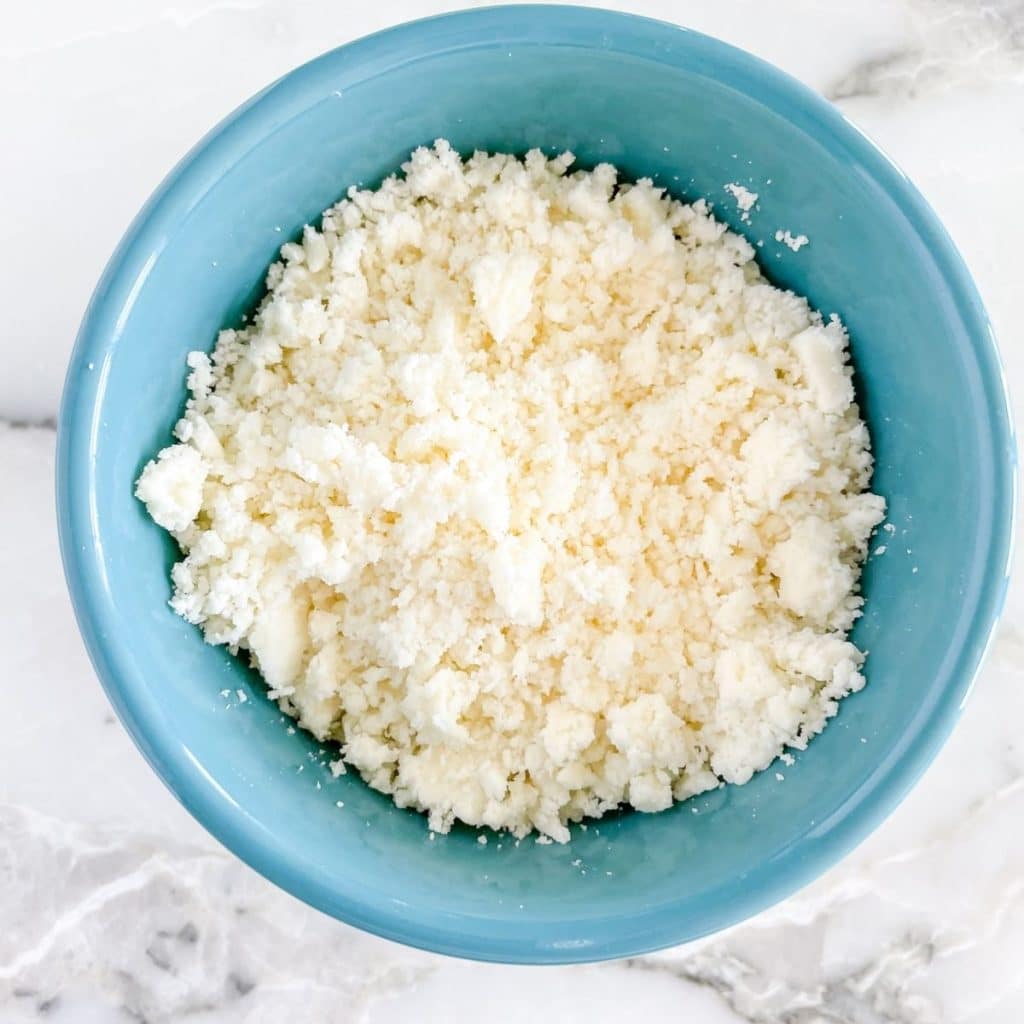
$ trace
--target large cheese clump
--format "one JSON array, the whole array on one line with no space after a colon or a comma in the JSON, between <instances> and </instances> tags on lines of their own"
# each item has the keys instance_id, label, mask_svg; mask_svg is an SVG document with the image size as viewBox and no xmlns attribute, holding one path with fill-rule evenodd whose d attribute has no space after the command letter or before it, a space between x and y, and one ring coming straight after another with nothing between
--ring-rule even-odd
<instances>
[{"instance_id":1,"label":"large cheese clump","mask_svg":"<svg viewBox=\"0 0 1024 1024\"><path fill-rule=\"evenodd\" d=\"M353 189L271 267L266 298L249 325L222 332L212 355L191 354L188 405L172 445L144 470L137 492L186 553L173 570L173 607L215 643L248 651L277 700L320 740L337 739L345 760L398 804L428 811L430 828L445 832L455 820L566 840L568 823L626 804L650 812L725 782L740 783L823 728L842 696L862 686L862 655L845 637L859 611L858 570L884 502L867 491L872 466L868 434L854 403L845 330L762 278L749 244L714 219L703 202L684 206L648 182L621 184L611 165L571 174L572 157L475 155L466 162L440 141L372 192Z\"/></svg>"}]
</instances>

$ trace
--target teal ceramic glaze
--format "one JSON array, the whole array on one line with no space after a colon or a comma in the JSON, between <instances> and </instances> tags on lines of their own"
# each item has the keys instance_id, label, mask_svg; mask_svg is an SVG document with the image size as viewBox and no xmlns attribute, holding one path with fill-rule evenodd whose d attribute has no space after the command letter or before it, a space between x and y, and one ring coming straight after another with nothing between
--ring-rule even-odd
<instances>
[{"instance_id":1,"label":"teal ceramic glaze","mask_svg":"<svg viewBox=\"0 0 1024 1024\"><path fill-rule=\"evenodd\" d=\"M297 897L351 924L406 943L467 957L520 962L581 961L636 953L693 938L743 919L805 884L859 842L890 812L939 749L970 689L1004 597L1014 501L1014 442L991 328L968 273L936 218L902 174L838 112L782 73L736 49L666 24L596 10L536 6L483 9L414 23L342 47L285 76L220 125L176 168L129 229L96 290L70 363L60 423L58 497L63 560L80 625L94 665L120 717L152 766L195 817L238 856ZM133 484L146 460L167 443L184 401L185 356L253 306L276 250L355 182L370 185L397 168L413 147L442 136L462 150L572 149L584 165L613 160L627 176L649 176L683 198L709 197L721 217L756 242L768 275L846 321L877 457L875 488L887 498L896 533L865 573L866 610L855 637L870 653L867 690L845 702L837 718L778 782L774 770L656 815L624 814L574 831L570 846L517 843L492 835L485 847L468 828L430 841L424 819L366 788L354 774L333 780L316 743L300 732L290 735L253 672L171 613L167 605L174 546L133 497ZM760 209L743 225L722 185L740 181L760 194ZM812 243L796 254L773 240L778 227L809 235ZM244 690L248 703L223 699L222 689Z\"/></svg>"}]
</instances>

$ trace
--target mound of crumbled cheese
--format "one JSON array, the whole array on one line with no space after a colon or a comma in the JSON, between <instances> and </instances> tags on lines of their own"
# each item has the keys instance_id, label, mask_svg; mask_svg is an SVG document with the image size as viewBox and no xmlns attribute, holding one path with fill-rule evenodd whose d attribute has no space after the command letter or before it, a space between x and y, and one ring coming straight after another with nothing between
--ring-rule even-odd
<instances>
[{"instance_id":1,"label":"mound of crumbled cheese","mask_svg":"<svg viewBox=\"0 0 1024 1024\"><path fill-rule=\"evenodd\" d=\"M567 823L627 804L650 812L725 782L740 783L823 728L842 696L863 686L861 654L845 637L859 612L858 571L884 502L867 491L872 465L867 431L854 403L845 329L761 277L751 246L712 217L704 202L682 205L646 180L622 184L610 165L570 174L573 157L474 155L465 162L443 141L421 149L375 192L352 189L268 271L266 298L248 325L221 333L212 355L189 355L191 398L172 445L147 466L136 489L154 519L173 533L186 557L173 567L173 609L203 629L209 642L247 651L283 708L320 739L338 740L344 760L401 806L428 811L430 829L446 831L454 820L567 840Z\"/></svg>"}]
</instances>

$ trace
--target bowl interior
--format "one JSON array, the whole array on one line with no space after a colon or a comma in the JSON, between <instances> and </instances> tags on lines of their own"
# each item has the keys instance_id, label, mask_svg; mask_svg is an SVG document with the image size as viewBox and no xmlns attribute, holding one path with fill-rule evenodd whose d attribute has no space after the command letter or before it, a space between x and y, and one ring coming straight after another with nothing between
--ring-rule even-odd
<instances>
[{"instance_id":1,"label":"bowl interior","mask_svg":"<svg viewBox=\"0 0 1024 1024\"><path fill-rule=\"evenodd\" d=\"M63 543L71 586L90 651L121 715L155 768L208 828L257 868L325 911L391 937L462 955L514 960L574 960L629 953L687 939L730 923L788 893L853 845L894 805L940 744L971 681L999 604L1009 534L1012 446L995 355L977 297L941 229L900 175L843 119L779 73L727 46L653 22L583 9L486 10L415 24L338 50L291 74L233 117L186 159L136 223L97 291L71 367L62 424L60 476ZM354 183L373 184L397 168L413 147L442 136L460 150L573 150L584 166L612 160L627 177L649 176L680 197L712 199L718 215L757 243L766 273L849 326L861 395L878 460L874 487L888 499L894 533L864 574L867 612L856 628L856 642L870 650L867 690L845 702L833 723L792 766L776 766L743 787L724 788L658 815L623 814L575 831L567 847L491 836L485 846L467 829L431 840L422 816L398 810L352 775L334 780L325 764L334 754L286 724L252 672L169 612L169 569L177 551L131 495L145 460L166 443L184 404L185 353L211 347L217 331L252 307L276 250ZM761 196L750 224L742 224L723 185L742 182ZM810 236L797 254L773 239L778 228Z\"/></svg>"}]
</instances>

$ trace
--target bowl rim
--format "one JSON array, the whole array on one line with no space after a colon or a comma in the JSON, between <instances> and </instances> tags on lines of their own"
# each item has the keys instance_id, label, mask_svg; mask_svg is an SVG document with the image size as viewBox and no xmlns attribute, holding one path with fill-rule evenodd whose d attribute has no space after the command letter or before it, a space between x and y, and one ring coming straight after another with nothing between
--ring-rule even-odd
<instances>
[{"instance_id":1,"label":"bowl rim","mask_svg":"<svg viewBox=\"0 0 1024 1024\"><path fill-rule=\"evenodd\" d=\"M574 963L646 953L706 935L762 911L816 878L865 838L893 811L935 756L957 720L990 643L1006 595L1016 512L1016 447L1007 389L991 325L969 271L936 215L898 167L834 106L787 74L751 54L713 38L664 21L591 7L522 4L465 10L407 22L337 47L285 74L221 121L186 154L143 206L110 259L86 310L68 367L58 420L56 497L61 556L76 619L92 664L115 710L142 754L174 795L210 834L266 878L310 905L363 930L422 949L479 960L512 963ZM419 58L473 45L483 47L555 44L610 49L679 67L683 62L748 93L755 85L762 100L849 152L896 203L930 251L969 330L989 408L994 468L994 500L985 576L949 683L903 749L878 765L849 800L815 830L815 843L792 843L723 895L716 889L707 905L688 910L673 902L639 910L635 915L592 923L600 933L586 942L570 943L543 936L545 925L537 922L494 936L479 919L396 905L378 893L347 894L311 878L291 863L272 835L231 800L162 721L158 706L132 685L125 634L112 607L98 531L93 466L110 359L135 300L175 225L265 130L306 105L315 76L341 62L362 81Z\"/></svg>"}]
</instances>

